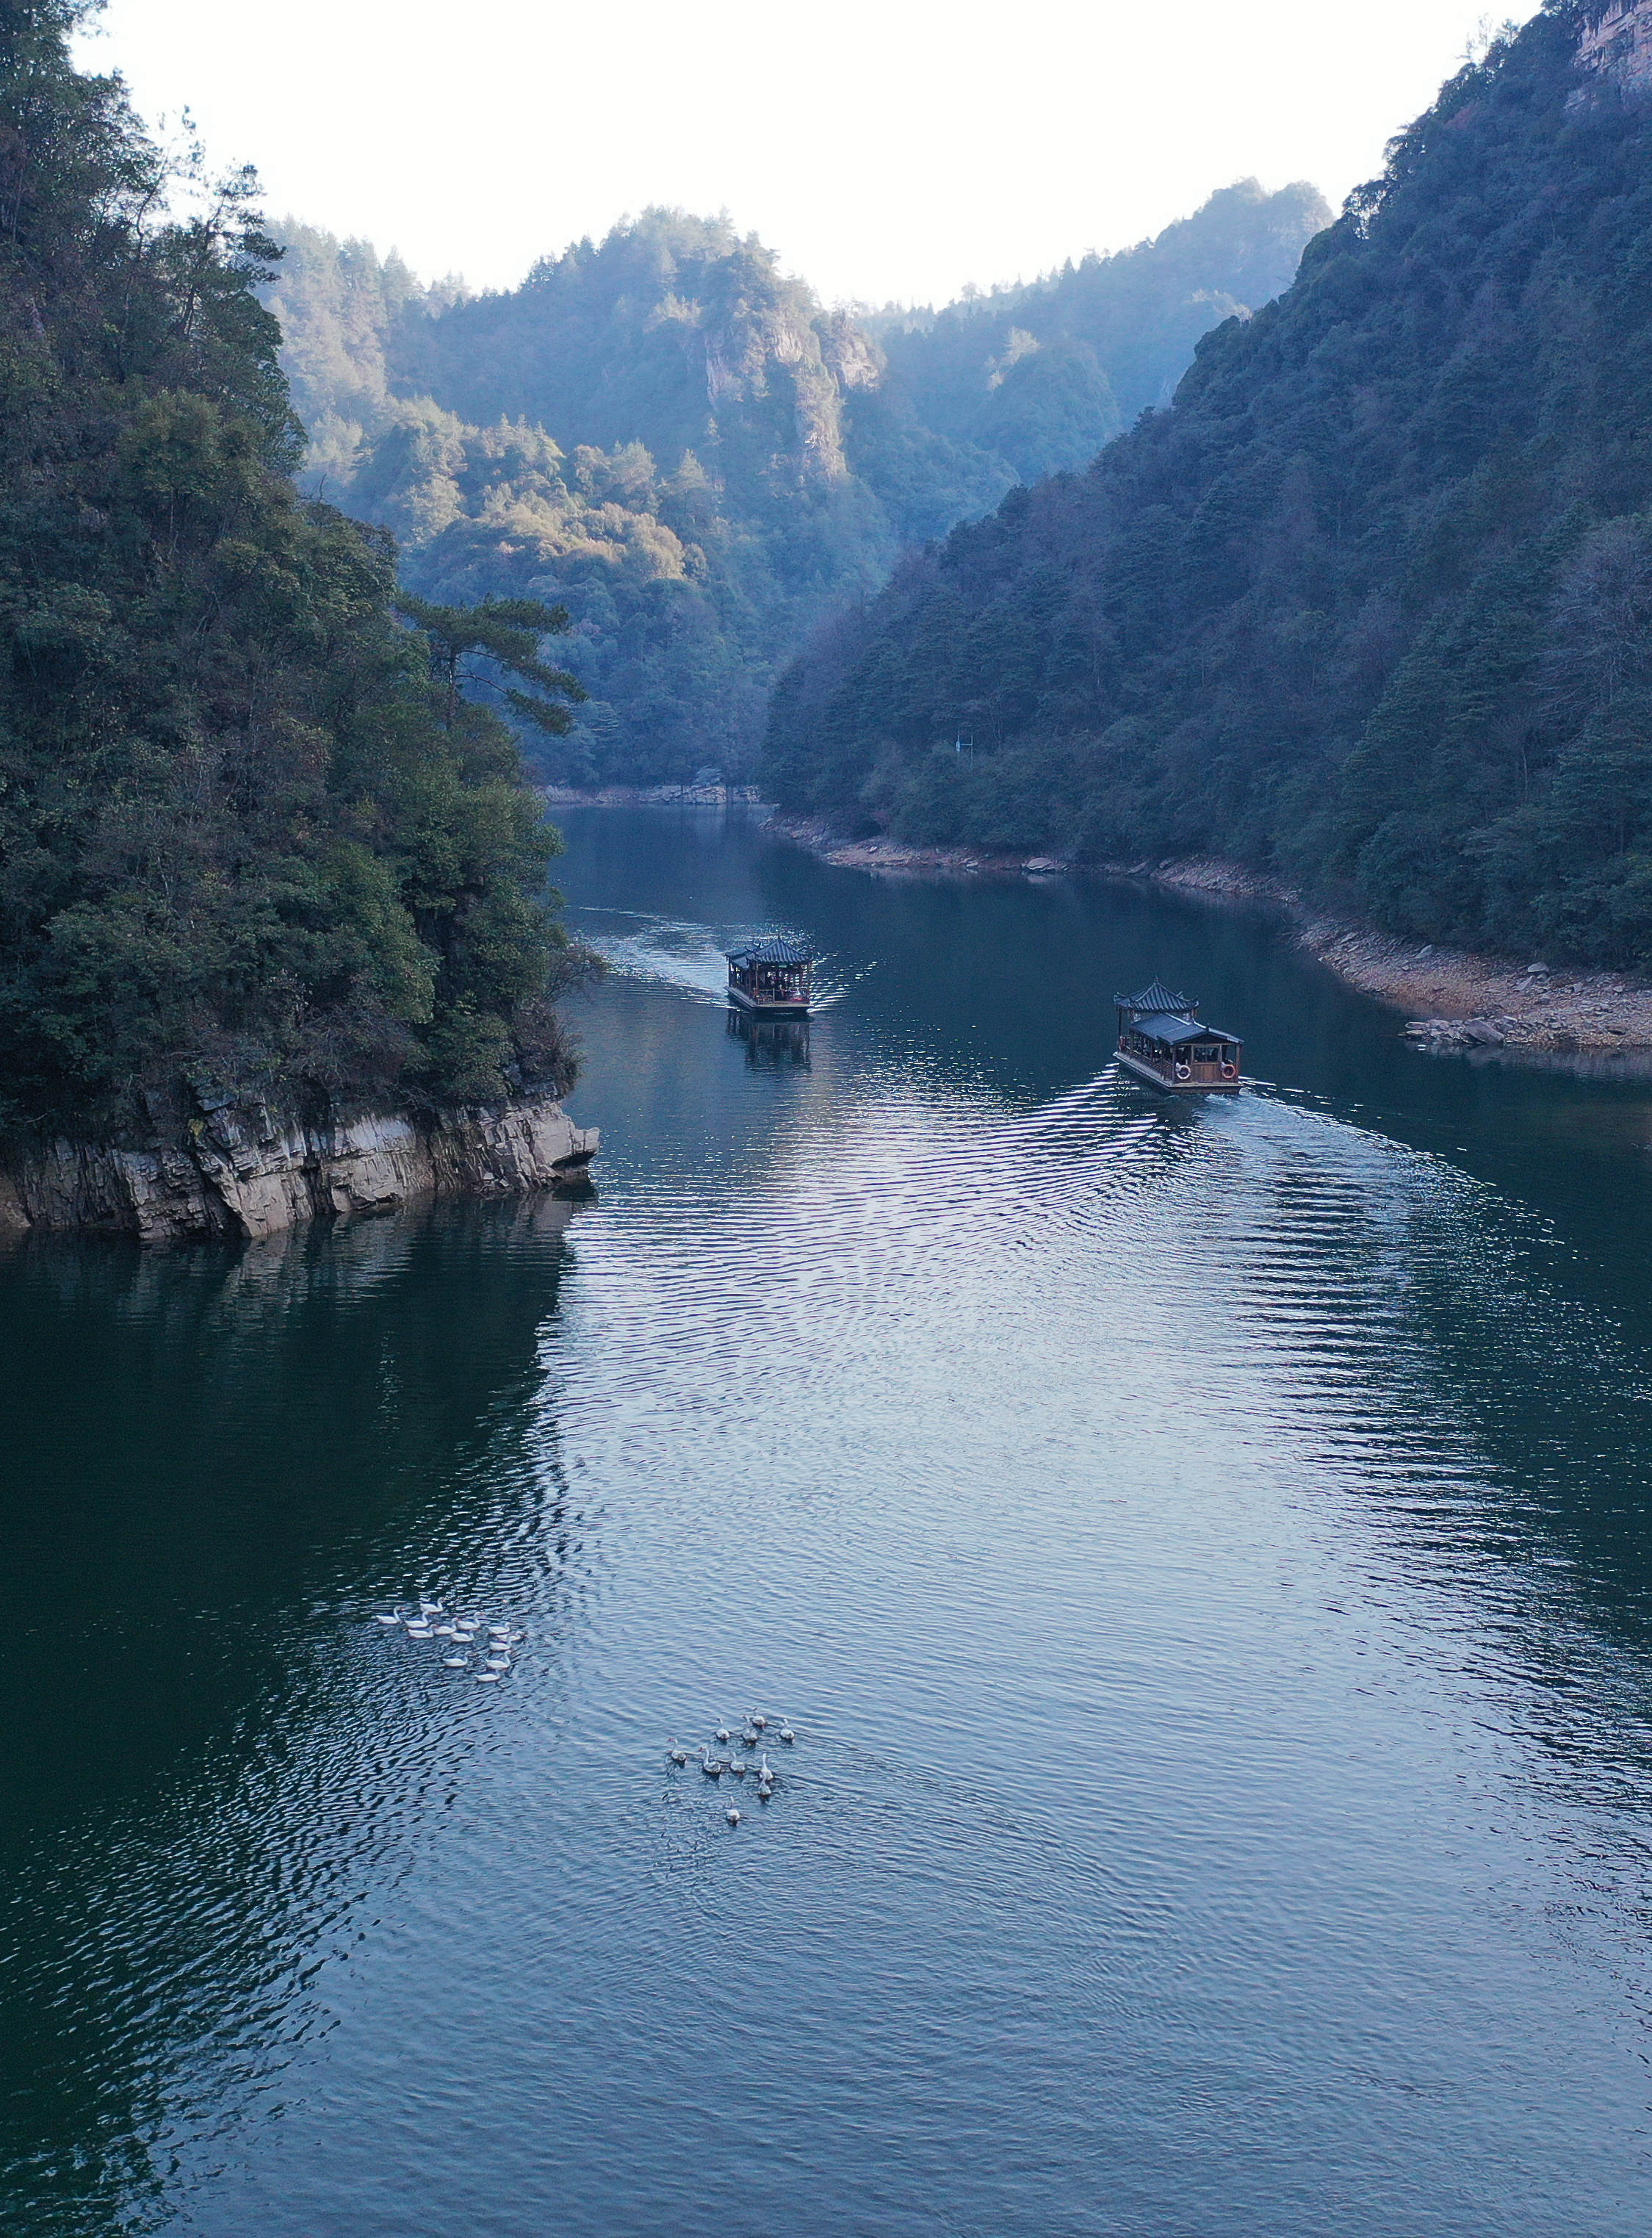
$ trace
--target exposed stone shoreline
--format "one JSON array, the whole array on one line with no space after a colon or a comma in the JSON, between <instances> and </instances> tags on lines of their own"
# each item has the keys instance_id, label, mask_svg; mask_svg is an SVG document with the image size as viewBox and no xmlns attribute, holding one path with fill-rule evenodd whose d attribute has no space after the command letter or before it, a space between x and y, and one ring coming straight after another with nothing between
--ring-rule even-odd
<instances>
[{"instance_id":1,"label":"exposed stone shoreline","mask_svg":"<svg viewBox=\"0 0 1652 2238\"><path fill-rule=\"evenodd\" d=\"M1171 890L1272 907L1291 919L1303 947L1348 983L1411 1016L1404 1033L1421 1047L1438 1051L1501 1050L1514 1056L1610 1056L1652 1049L1652 987L1620 973L1593 972L1399 940L1316 908L1281 884L1219 859L1100 864L1083 874L1144 880ZM997 855L973 850L919 847L882 837L849 841L824 824L776 817L771 828L834 864L890 876L1037 877L1071 871L1072 866L1048 856Z\"/></svg>"},{"instance_id":2,"label":"exposed stone shoreline","mask_svg":"<svg viewBox=\"0 0 1652 2238\"><path fill-rule=\"evenodd\" d=\"M1218 860L1114 867L1113 875L1146 876L1173 890L1268 904L1291 917L1303 946L1347 983L1411 1016L1404 1033L1419 1046L1443 1052L1480 1049L1537 1056L1611 1055L1652 1049L1652 987L1622 974L1584 970L1401 940L1315 909L1288 888Z\"/></svg>"},{"instance_id":3,"label":"exposed stone shoreline","mask_svg":"<svg viewBox=\"0 0 1652 2238\"><path fill-rule=\"evenodd\" d=\"M536 789L547 807L671 805L763 807L757 787L719 785L582 787L547 785Z\"/></svg>"},{"instance_id":4,"label":"exposed stone shoreline","mask_svg":"<svg viewBox=\"0 0 1652 2238\"><path fill-rule=\"evenodd\" d=\"M495 1108L464 1108L431 1114L373 1110L302 1122L260 1104L207 1096L145 1140L128 1146L61 1141L0 1151L0 1241L37 1231L80 1230L155 1241L204 1237L261 1240L314 1217L346 1218L393 1210L413 1200L454 1195L508 1196L542 1189L571 1193L585 1186L598 1133L576 1127L549 1097L525 1097Z\"/></svg>"}]
</instances>

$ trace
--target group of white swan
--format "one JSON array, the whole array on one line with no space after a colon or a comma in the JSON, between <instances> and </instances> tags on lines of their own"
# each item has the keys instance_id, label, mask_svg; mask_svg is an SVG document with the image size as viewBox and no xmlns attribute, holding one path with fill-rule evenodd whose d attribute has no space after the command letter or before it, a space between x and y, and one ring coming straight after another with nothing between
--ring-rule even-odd
<instances>
[{"instance_id":1,"label":"group of white swan","mask_svg":"<svg viewBox=\"0 0 1652 2238\"><path fill-rule=\"evenodd\" d=\"M525 1636L507 1623L496 1623L478 1613L451 1613L441 1600L420 1598L415 1612L400 1605L374 1617L379 1626L400 1628L409 1639L442 1643L446 1650L441 1656L443 1668L456 1672L472 1671L477 1684L499 1685L512 1667L512 1650Z\"/></svg>"},{"instance_id":2,"label":"group of white swan","mask_svg":"<svg viewBox=\"0 0 1652 2238\"><path fill-rule=\"evenodd\" d=\"M739 1746L746 1751L762 1750L760 1762L736 1753L724 1757L713 1757L710 1745L701 1743L691 1749L672 1738L667 1744L670 1761L679 1769L686 1767L693 1756L697 1756L703 1775L716 1781L726 1776L740 1778L756 1773L757 1799L766 1804L772 1796L778 1775L770 1764L763 1739L771 1721L763 1714L750 1710L738 1736ZM776 1727L778 1741L789 1746L796 1744L796 1735L789 1721L781 1719ZM731 1728L724 1725L716 1730L716 1742L727 1745L736 1738ZM738 1827L743 1814L731 1804L724 1812L729 1825Z\"/></svg>"}]
</instances>

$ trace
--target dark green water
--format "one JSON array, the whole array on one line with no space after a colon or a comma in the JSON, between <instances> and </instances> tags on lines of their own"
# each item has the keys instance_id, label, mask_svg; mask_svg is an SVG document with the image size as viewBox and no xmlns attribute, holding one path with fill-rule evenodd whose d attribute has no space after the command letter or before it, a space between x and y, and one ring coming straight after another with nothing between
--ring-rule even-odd
<instances>
[{"instance_id":1,"label":"dark green water","mask_svg":"<svg viewBox=\"0 0 1652 2238\"><path fill-rule=\"evenodd\" d=\"M1652 1473L1652 1086L1423 1058L1259 920L1099 886L880 884L705 815L578 813L563 884L619 969L588 1006L578 1117L605 1128L600 1196L582 1208L462 1208L235 1253L40 1243L0 1261L6 1591L2 2228L20 2233L406 2234L968 2238L1432 2238L1644 2229L1652 2039L1652 1632L1647 1513ZM1221 1106L1168 1109L1107 1073L1112 992L1158 973L1193 988L1271 1086ZM724 938L776 925L816 939L836 996L803 1045L731 1035L717 995ZM666 1758L754 1702L797 1725L772 1803ZM423 1591L524 1633L499 1685L373 1617Z\"/></svg>"}]
</instances>

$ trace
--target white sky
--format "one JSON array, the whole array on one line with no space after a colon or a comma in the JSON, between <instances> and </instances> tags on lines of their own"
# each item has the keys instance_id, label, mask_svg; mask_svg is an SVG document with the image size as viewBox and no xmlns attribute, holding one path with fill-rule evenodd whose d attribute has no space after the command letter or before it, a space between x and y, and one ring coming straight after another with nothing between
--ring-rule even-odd
<instances>
[{"instance_id":1,"label":"white sky","mask_svg":"<svg viewBox=\"0 0 1652 2238\"><path fill-rule=\"evenodd\" d=\"M1270 187L1309 178L1334 202L1379 168L1385 138L1427 104L1486 19L1483 0L723 0L715 8L669 0L109 0L102 32L82 48L88 66L121 69L149 122L191 109L215 164L256 163L271 209L399 249L425 277L458 270L477 287L513 283L537 256L656 202L728 214L743 230L755 230L829 300L947 300L964 285L1027 278L1087 248L1127 246L1193 209L1214 188L1252 174ZM1536 13L1536 0L1515 0L1518 20Z\"/></svg>"}]
</instances>

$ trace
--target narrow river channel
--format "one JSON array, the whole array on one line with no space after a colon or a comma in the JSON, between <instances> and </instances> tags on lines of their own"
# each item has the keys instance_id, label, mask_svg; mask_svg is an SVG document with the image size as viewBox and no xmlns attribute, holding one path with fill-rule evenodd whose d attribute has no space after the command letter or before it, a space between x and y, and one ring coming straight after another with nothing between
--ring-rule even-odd
<instances>
[{"instance_id":1,"label":"narrow river channel","mask_svg":"<svg viewBox=\"0 0 1652 2238\"><path fill-rule=\"evenodd\" d=\"M829 866L712 812L577 811L560 877L575 924L615 965L580 1011L588 1068L572 1109L605 1130L597 1199L578 1208L453 1208L239 1252L41 1242L0 1259L5 1560L1 2228L30 2238L175 2229L223 2238L394 2238L433 2228L507 2238L1616 2238L1647 2228L1652 2082L1652 1085L1421 1056L1261 918L1101 884L887 882ZM1236 1101L1171 1109L1107 1069L1113 993L1160 974L1245 1037L1257 1088ZM817 944L831 997L806 1036L733 1033L720 997L724 946L774 927ZM513 1668L488 1687L373 1617L423 1592L519 1629ZM754 1705L768 1712L774 1798L667 1760Z\"/></svg>"}]
</instances>

